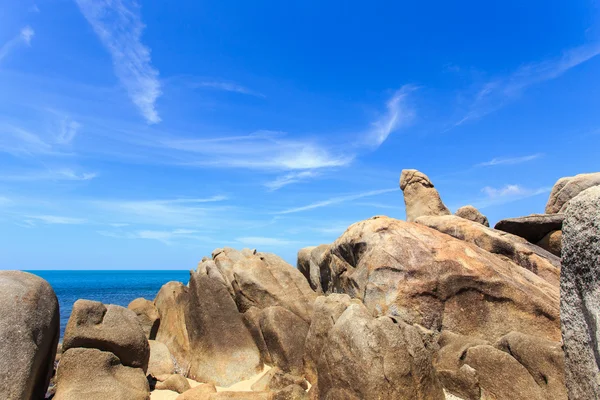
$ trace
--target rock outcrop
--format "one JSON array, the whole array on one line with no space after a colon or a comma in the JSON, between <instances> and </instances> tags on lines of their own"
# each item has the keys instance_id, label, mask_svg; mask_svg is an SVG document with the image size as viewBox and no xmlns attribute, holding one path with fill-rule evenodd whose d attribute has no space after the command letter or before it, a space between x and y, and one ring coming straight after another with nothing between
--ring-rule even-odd
<instances>
[{"instance_id":1,"label":"rock outcrop","mask_svg":"<svg viewBox=\"0 0 600 400\"><path fill-rule=\"evenodd\" d=\"M534 273L553 285L558 286L560 277L560 259L548 252L518 236L485 227L480 224L465 220L455 216L441 216L439 217L420 217L416 222L474 245L505 260L513 263Z\"/></svg>"},{"instance_id":2,"label":"rock outcrop","mask_svg":"<svg viewBox=\"0 0 600 400\"><path fill-rule=\"evenodd\" d=\"M303 248L298 253L297 268L305 277L314 291L320 294L326 292L329 284L329 277L320 273L325 272L319 269L319 265L323 264L329 256L329 245L324 244L319 246Z\"/></svg>"},{"instance_id":3,"label":"rock outcrop","mask_svg":"<svg viewBox=\"0 0 600 400\"><path fill-rule=\"evenodd\" d=\"M65 330L63 341L63 351L73 348L94 348L112 353L119 358L120 362L125 366L142 369L146 373L150 356L150 348L145 335L135 313L128 309L114 305L105 305L99 302L87 300L79 300L73 305L73 309Z\"/></svg>"},{"instance_id":4,"label":"rock outcrop","mask_svg":"<svg viewBox=\"0 0 600 400\"><path fill-rule=\"evenodd\" d=\"M317 369L318 381L316 390L319 399L387 399L444 400L444 393L431 362L431 350L426 347L417 328L390 317L374 318L362 304L351 304L337 320L329 333L320 356Z\"/></svg>"},{"instance_id":5,"label":"rock outcrop","mask_svg":"<svg viewBox=\"0 0 600 400\"><path fill-rule=\"evenodd\" d=\"M577 196L581 192L591 187L600 185L600 172L595 173L581 174L571 177L565 177L560 179L555 183L548 200L545 210L546 214L553 214L563 212L565 212L570 200Z\"/></svg>"},{"instance_id":6,"label":"rock outcrop","mask_svg":"<svg viewBox=\"0 0 600 400\"><path fill-rule=\"evenodd\" d=\"M493 228L519 236L534 244L539 242L549 233L557 230L561 230L564 218L564 214L533 214L528 216L522 217L505 219L498 222Z\"/></svg>"},{"instance_id":7,"label":"rock outcrop","mask_svg":"<svg viewBox=\"0 0 600 400\"><path fill-rule=\"evenodd\" d=\"M200 266L198 272L191 272L188 286L173 281L163 286L155 299L155 303L161 317L161 322L157 335L157 340L166 344L184 374L188 377L198 381L224 386L249 378L258 372L261 366L260 354L252 337L245 325L224 281L211 277L210 271Z\"/></svg>"},{"instance_id":8,"label":"rock outcrop","mask_svg":"<svg viewBox=\"0 0 600 400\"><path fill-rule=\"evenodd\" d=\"M155 388L157 390L168 390L176 392L181 394L191 389L191 387L187 379L181 375L177 374L171 374L163 380L156 383Z\"/></svg>"},{"instance_id":9,"label":"rock outcrop","mask_svg":"<svg viewBox=\"0 0 600 400\"><path fill-rule=\"evenodd\" d=\"M479 223L489 228L489 222L486 216L485 216L476 208L470 205L468 205L460 208L456 211L455 215L462 218L475 222Z\"/></svg>"},{"instance_id":10,"label":"rock outcrop","mask_svg":"<svg viewBox=\"0 0 600 400\"><path fill-rule=\"evenodd\" d=\"M536 244L540 247L561 258L562 248L562 230L556 230L550 232Z\"/></svg>"},{"instance_id":11,"label":"rock outcrop","mask_svg":"<svg viewBox=\"0 0 600 400\"><path fill-rule=\"evenodd\" d=\"M561 284L561 321L564 346L566 383L570 399L600 399L600 229L600 186L595 186L584 191L571 200L566 211L566 217L563 227L563 238Z\"/></svg>"},{"instance_id":12,"label":"rock outcrop","mask_svg":"<svg viewBox=\"0 0 600 400\"><path fill-rule=\"evenodd\" d=\"M435 189L433 184L426 175L419 171L412 169L406 169L402 171L400 179L400 187L404 194L404 198L406 209L406 220L410 222L421 216L438 215L451 215L450 211L443 203L437 190Z\"/></svg>"},{"instance_id":13,"label":"rock outcrop","mask_svg":"<svg viewBox=\"0 0 600 400\"><path fill-rule=\"evenodd\" d=\"M153 340L149 340L150 352L150 356L147 374L156 377L162 375L171 374L175 374L175 366L170 352L167 346L160 342Z\"/></svg>"},{"instance_id":14,"label":"rock outcrop","mask_svg":"<svg viewBox=\"0 0 600 400\"><path fill-rule=\"evenodd\" d=\"M160 317L158 311L154 305L154 303L144 298L137 298L128 305L128 309L132 310L136 314L146 336L150 340L155 340L160 321Z\"/></svg>"},{"instance_id":15,"label":"rock outcrop","mask_svg":"<svg viewBox=\"0 0 600 400\"><path fill-rule=\"evenodd\" d=\"M111 399L150 400L150 390L148 382L142 369L123 366L118 358L113 353L90 348L70 348L62 355L59 367L57 371L57 388L54 400L104 400Z\"/></svg>"},{"instance_id":16,"label":"rock outcrop","mask_svg":"<svg viewBox=\"0 0 600 400\"><path fill-rule=\"evenodd\" d=\"M254 391L276 391L281 390L291 385L299 385L303 390L307 390L308 386L305 379L299 376L289 374L276 367L271 369L252 385L251 389Z\"/></svg>"},{"instance_id":17,"label":"rock outcrop","mask_svg":"<svg viewBox=\"0 0 600 400\"><path fill-rule=\"evenodd\" d=\"M57 298L53 290L47 282L36 275L19 271L0 271L0 341L0 398L18 400L43 399L51 377L59 336L59 310Z\"/></svg>"}]
</instances>

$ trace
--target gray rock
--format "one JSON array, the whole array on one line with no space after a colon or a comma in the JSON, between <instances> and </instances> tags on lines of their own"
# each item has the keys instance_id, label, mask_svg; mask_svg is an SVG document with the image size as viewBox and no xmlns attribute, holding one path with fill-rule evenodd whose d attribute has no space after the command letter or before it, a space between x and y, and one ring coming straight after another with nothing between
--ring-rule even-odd
<instances>
[{"instance_id":1,"label":"gray rock","mask_svg":"<svg viewBox=\"0 0 600 400\"><path fill-rule=\"evenodd\" d=\"M305 277L313 290L320 294L326 292L330 282L330 277L327 273L328 270L321 270L319 266L325 263L327 263L330 256L329 249L329 245L324 244L314 247L308 247L301 249L298 253L297 268Z\"/></svg>"},{"instance_id":2,"label":"gray rock","mask_svg":"<svg viewBox=\"0 0 600 400\"><path fill-rule=\"evenodd\" d=\"M52 373L59 335L59 310L57 298L51 286L44 280L36 275L19 271L0 271L0 341L0 398L15 400L44 399Z\"/></svg>"},{"instance_id":3,"label":"gray rock","mask_svg":"<svg viewBox=\"0 0 600 400\"><path fill-rule=\"evenodd\" d=\"M142 327L144 332L149 340L155 340L160 322L160 317L158 311L154 305L154 303L144 298L137 298L128 305L128 309L129 309L135 312Z\"/></svg>"},{"instance_id":4,"label":"gray rock","mask_svg":"<svg viewBox=\"0 0 600 400\"><path fill-rule=\"evenodd\" d=\"M498 222L493 228L522 237L531 243L537 243L545 237L549 233L556 230L561 230L564 218L564 214L533 214L528 216L522 217L505 219Z\"/></svg>"},{"instance_id":5,"label":"gray rock","mask_svg":"<svg viewBox=\"0 0 600 400\"><path fill-rule=\"evenodd\" d=\"M57 389L54 400L150 400L150 390L148 382L142 369L123 366L120 362L119 358L112 353L88 348L70 348L63 354L57 370Z\"/></svg>"},{"instance_id":6,"label":"gray rock","mask_svg":"<svg viewBox=\"0 0 600 400\"><path fill-rule=\"evenodd\" d=\"M479 223L489 228L489 222L486 216L485 216L476 208L470 205L468 205L460 208L456 211L455 215L462 218L475 222Z\"/></svg>"},{"instance_id":7,"label":"gray rock","mask_svg":"<svg viewBox=\"0 0 600 400\"><path fill-rule=\"evenodd\" d=\"M443 203L437 190L427 176L421 172L413 169L406 169L402 171L400 179L400 187L404 194L404 198L406 209L406 220L410 222L421 216L440 215L451 215L450 211Z\"/></svg>"},{"instance_id":8,"label":"gray rock","mask_svg":"<svg viewBox=\"0 0 600 400\"><path fill-rule=\"evenodd\" d=\"M149 344L135 313L124 307L113 305L105 305L99 302L87 300L76 300L73 309L65 330L63 341L63 351L73 348L94 348L104 351L111 352L118 357L123 365L141 369L146 373L150 356L150 349Z\"/></svg>"},{"instance_id":9,"label":"gray rock","mask_svg":"<svg viewBox=\"0 0 600 400\"><path fill-rule=\"evenodd\" d=\"M561 320L565 357L565 373L569 399L600 399L600 226L600 186L595 186L584 191L571 200L566 212L566 217L563 227L562 267L561 276Z\"/></svg>"},{"instance_id":10,"label":"gray rock","mask_svg":"<svg viewBox=\"0 0 600 400\"><path fill-rule=\"evenodd\" d=\"M548 214L553 214L561 212L565 212L570 200L577 196L581 192L591 187L600 185L600 172L595 173L581 174L571 177L567 177L559 179L554 186L548 200L545 211Z\"/></svg>"}]
</instances>

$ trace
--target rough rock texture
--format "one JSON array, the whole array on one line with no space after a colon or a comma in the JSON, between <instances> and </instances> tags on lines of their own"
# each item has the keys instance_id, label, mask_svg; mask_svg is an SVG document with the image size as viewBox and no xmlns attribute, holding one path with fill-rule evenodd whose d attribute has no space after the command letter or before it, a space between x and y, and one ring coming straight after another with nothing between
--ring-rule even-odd
<instances>
[{"instance_id":1,"label":"rough rock texture","mask_svg":"<svg viewBox=\"0 0 600 400\"><path fill-rule=\"evenodd\" d=\"M561 319L565 358L565 378L570 399L600 399L600 197L600 185L586 190L570 201L563 228L562 268L561 277Z\"/></svg>"},{"instance_id":2,"label":"rough rock texture","mask_svg":"<svg viewBox=\"0 0 600 400\"><path fill-rule=\"evenodd\" d=\"M303 364L304 346L309 326L298 316L285 308L277 306L273 306L263 310L260 317L260 327L273 365L278 367L284 371L297 375L302 375L303 371Z\"/></svg>"},{"instance_id":3,"label":"rough rock texture","mask_svg":"<svg viewBox=\"0 0 600 400\"><path fill-rule=\"evenodd\" d=\"M468 205L460 208L456 211L455 215L462 218L475 222L479 223L489 228L489 222L486 216L485 216L476 208L470 205Z\"/></svg>"},{"instance_id":4,"label":"rough rock texture","mask_svg":"<svg viewBox=\"0 0 600 400\"><path fill-rule=\"evenodd\" d=\"M63 351L73 348L94 348L104 351L111 352L118 357L123 365L136 368L142 368L146 373L150 356L150 349L149 344L135 313L128 309L114 305L105 305L99 302L87 300L77 300L73 306L72 312L66 327L63 340Z\"/></svg>"},{"instance_id":5,"label":"rough rock texture","mask_svg":"<svg viewBox=\"0 0 600 400\"><path fill-rule=\"evenodd\" d=\"M308 247L301 249L298 253L297 268L305 277L313 290L320 294L327 291L329 284L330 276L320 274L325 271L319 270L319 265L323 264L329 256L329 245L324 244L316 247Z\"/></svg>"},{"instance_id":6,"label":"rough rock texture","mask_svg":"<svg viewBox=\"0 0 600 400\"><path fill-rule=\"evenodd\" d=\"M216 387L212 384L201 384L184 392L177 397L176 400L202 400L206 398L213 393L217 393Z\"/></svg>"},{"instance_id":7,"label":"rough rock texture","mask_svg":"<svg viewBox=\"0 0 600 400\"><path fill-rule=\"evenodd\" d=\"M176 392L181 394L191 389L191 387L187 379L181 375L177 374L172 374L166 379L162 381L156 383L155 388L157 390L168 390Z\"/></svg>"},{"instance_id":8,"label":"rough rock texture","mask_svg":"<svg viewBox=\"0 0 600 400\"><path fill-rule=\"evenodd\" d=\"M262 310L255 307L250 307L243 315L243 319L244 323L250 332L259 351L262 363L270 365L273 363L260 327L260 321Z\"/></svg>"},{"instance_id":9,"label":"rough rock texture","mask_svg":"<svg viewBox=\"0 0 600 400\"><path fill-rule=\"evenodd\" d=\"M259 352L249 331L244 324L242 317L228 291L225 283L210 276L208 270L200 268L198 272L190 274L189 288L178 282L170 282L163 286L154 300L161 317L161 322L157 335L157 340L166 344L185 375L195 380L225 386L249 378L260 370L261 365Z\"/></svg>"},{"instance_id":10,"label":"rough rock texture","mask_svg":"<svg viewBox=\"0 0 600 400\"><path fill-rule=\"evenodd\" d=\"M600 172L595 172L597 173L580 174L573 177L565 177L558 180L554 186L549 197L545 210L546 214L553 214L561 212L565 212L570 200L577 196L581 192L591 187L600 185Z\"/></svg>"},{"instance_id":11,"label":"rough rock texture","mask_svg":"<svg viewBox=\"0 0 600 400\"><path fill-rule=\"evenodd\" d=\"M557 257L520 237L493 229L488 228L476 223L461 219L455 216L442 216L438 217L420 217L416 222L477 246L504 259L514 263L536 274L555 286L559 286L560 274L560 259Z\"/></svg>"},{"instance_id":12,"label":"rough rock texture","mask_svg":"<svg viewBox=\"0 0 600 400\"><path fill-rule=\"evenodd\" d=\"M251 389L254 391L275 391L283 389L290 385L299 385L303 390L307 390L308 386L305 379L302 377L289 374L276 367L271 369L252 385Z\"/></svg>"},{"instance_id":13,"label":"rough rock texture","mask_svg":"<svg viewBox=\"0 0 600 400\"><path fill-rule=\"evenodd\" d=\"M562 246L562 230L555 230L557 231L552 231L542 238L537 244L540 247L559 257L561 256Z\"/></svg>"},{"instance_id":14,"label":"rough rock texture","mask_svg":"<svg viewBox=\"0 0 600 400\"><path fill-rule=\"evenodd\" d=\"M295 384L292 384L274 393L273 400L308 400L309 398L308 394L303 387Z\"/></svg>"},{"instance_id":15,"label":"rough rock texture","mask_svg":"<svg viewBox=\"0 0 600 400\"><path fill-rule=\"evenodd\" d=\"M59 335L59 311L57 298L53 290L47 282L36 275L19 271L0 271L0 398L20 400L44 398L52 373Z\"/></svg>"},{"instance_id":16,"label":"rough rock texture","mask_svg":"<svg viewBox=\"0 0 600 400\"><path fill-rule=\"evenodd\" d=\"M128 305L128 309L132 310L136 314L145 334L148 339L152 340L156 338L156 334L160 323L160 317L158 311L154 305L154 303L144 298L137 298Z\"/></svg>"},{"instance_id":17,"label":"rough rock texture","mask_svg":"<svg viewBox=\"0 0 600 400\"><path fill-rule=\"evenodd\" d=\"M556 341L560 341L559 302L559 289L528 270L468 243L419 224L406 222L386 217L377 217L354 224L331 245L331 264L320 266L336 272L332 276L338 292L344 292L363 301L369 310L378 315L400 315L405 321L439 331L443 328L465 335L478 337L494 341L513 330ZM460 219L469 224L485 227Z\"/></svg>"},{"instance_id":18,"label":"rough rock texture","mask_svg":"<svg viewBox=\"0 0 600 400\"><path fill-rule=\"evenodd\" d=\"M425 347L418 329L401 321L386 317L374 318L362 304L351 304L338 319L329 333L327 341L323 347L318 366L318 399L385 399L444 400L444 392L431 363L431 351Z\"/></svg>"},{"instance_id":19,"label":"rough rock texture","mask_svg":"<svg viewBox=\"0 0 600 400\"><path fill-rule=\"evenodd\" d=\"M210 270L216 269L222 275L222 279L230 285L240 312L244 312L253 306L261 309L273 306L281 306L294 313L308 323L312 313L312 305L317 295L311 288L306 279L299 270L290 265L274 254L257 252L246 249L239 251L230 248L216 249L213 253L213 260L205 260L198 266Z\"/></svg>"},{"instance_id":20,"label":"rough rock texture","mask_svg":"<svg viewBox=\"0 0 600 400\"><path fill-rule=\"evenodd\" d=\"M304 375L311 384L316 384L317 380L317 366L321 353L322 348L327 338L328 333L338 319L350 304L360 302L357 300L352 300L347 294L338 294L334 293L327 296L319 296L315 302L313 315L306 339L304 353Z\"/></svg>"},{"instance_id":21,"label":"rough rock texture","mask_svg":"<svg viewBox=\"0 0 600 400\"><path fill-rule=\"evenodd\" d=\"M96 349L82 348L71 348L63 353L57 373L57 391L54 400L125 400L150 400L149 383L142 369L123 366L114 354Z\"/></svg>"},{"instance_id":22,"label":"rough rock texture","mask_svg":"<svg viewBox=\"0 0 600 400\"><path fill-rule=\"evenodd\" d=\"M225 391L214 393L200 394L190 399L193 400L275 400L274 396L275 394L271 392L243 392ZM187 400L188 397L184 398Z\"/></svg>"},{"instance_id":23,"label":"rough rock texture","mask_svg":"<svg viewBox=\"0 0 600 400\"><path fill-rule=\"evenodd\" d=\"M556 230L561 230L564 218L564 214L533 214L528 216L522 217L505 219L500 221L495 225L495 229L510 233L521 237L532 243L537 243L545 237L549 233Z\"/></svg>"},{"instance_id":24,"label":"rough rock texture","mask_svg":"<svg viewBox=\"0 0 600 400\"><path fill-rule=\"evenodd\" d=\"M427 176L419 171L411 169L406 169L402 171L400 178L400 187L404 194L404 198L406 209L406 220L410 222L421 216L434 215L451 215L450 211L443 203L439 194L432 183Z\"/></svg>"},{"instance_id":25,"label":"rough rock texture","mask_svg":"<svg viewBox=\"0 0 600 400\"><path fill-rule=\"evenodd\" d=\"M160 342L153 340L149 340L150 350L150 356L147 374L155 377L160 375L169 374L175 374L175 366L170 352L167 346Z\"/></svg>"}]
</instances>

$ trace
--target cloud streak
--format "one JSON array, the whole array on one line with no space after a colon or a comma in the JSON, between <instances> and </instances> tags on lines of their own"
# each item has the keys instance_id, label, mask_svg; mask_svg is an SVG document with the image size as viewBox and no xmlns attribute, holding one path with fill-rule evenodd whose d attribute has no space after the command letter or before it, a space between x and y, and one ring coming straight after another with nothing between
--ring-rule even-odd
<instances>
[{"instance_id":1,"label":"cloud streak","mask_svg":"<svg viewBox=\"0 0 600 400\"><path fill-rule=\"evenodd\" d=\"M87 222L85 219L68 217L51 215L29 215L26 222L31 222L32 220L41 222L47 224L70 225L76 225L83 224Z\"/></svg>"},{"instance_id":2,"label":"cloud streak","mask_svg":"<svg viewBox=\"0 0 600 400\"><path fill-rule=\"evenodd\" d=\"M97 173L86 172L80 173L68 168L61 168L63 169L48 170L36 172L5 174L0 174L0 181L13 181L17 182L38 181L42 181L46 180L53 181L88 181L98 177Z\"/></svg>"},{"instance_id":3,"label":"cloud streak","mask_svg":"<svg viewBox=\"0 0 600 400\"><path fill-rule=\"evenodd\" d=\"M539 158L544 155L540 153L519 157L515 157L495 158L489 161L477 164L476 166L481 167L493 166L502 165L514 165L523 163L531 161Z\"/></svg>"},{"instance_id":4,"label":"cloud streak","mask_svg":"<svg viewBox=\"0 0 600 400\"><path fill-rule=\"evenodd\" d=\"M281 247L293 245L298 242L285 239L268 237L241 237L234 239L238 242L246 246L255 247Z\"/></svg>"},{"instance_id":5,"label":"cloud streak","mask_svg":"<svg viewBox=\"0 0 600 400\"><path fill-rule=\"evenodd\" d=\"M314 209L342 203L367 197L375 196L396 191L400 189L384 189L382 190L377 190L344 196L340 196L331 198L326 200L317 202L304 206L289 209L277 212L276 214L288 214L306 211Z\"/></svg>"},{"instance_id":6,"label":"cloud streak","mask_svg":"<svg viewBox=\"0 0 600 400\"><path fill-rule=\"evenodd\" d=\"M474 205L477 208L484 208L496 205L500 205L539 195L550 192L551 188L549 187L533 188L528 188L515 184L508 184L498 188L487 186L480 191L484 194L484 198L480 198L479 200L469 203Z\"/></svg>"},{"instance_id":7,"label":"cloud streak","mask_svg":"<svg viewBox=\"0 0 600 400\"><path fill-rule=\"evenodd\" d=\"M142 43L141 38L144 27L137 3L126 0L75 0L80 10L112 57L115 73L131 99L148 123L153 124L160 122L161 120L156 109L156 102L161 93L158 71L151 65L150 49Z\"/></svg>"},{"instance_id":8,"label":"cloud streak","mask_svg":"<svg viewBox=\"0 0 600 400\"><path fill-rule=\"evenodd\" d=\"M199 232L195 230L185 229L176 229L172 230L141 230L130 232L118 232L102 230L96 232L103 236L121 239L140 239L155 240L167 245L172 245L183 239L188 240L214 242L211 238L199 235L198 234Z\"/></svg>"},{"instance_id":9,"label":"cloud streak","mask_svg":"<svg viewBox=\"0 0 600 400\"><path fill-rule=\"evenodd\" d=\"M200 88L206 88L236 93L258 97L264 98L266 96L264 94L257 92L238 84L232 82L220 81L213 80L211 81L204 81L192 84L193 87Z\"/></svg>"},{"instance_id":10,"label":"cloud streak","mask_svg":"<svg viewBox=\"0 0 600 400\"><path fill-rule=\"evenodd\" d=\"M316 177L320 175L317 171L311 170L306 170L308 171L293 172L277 177L275 180L265 183L264 186L267 187L269 191L275 191L280 189L285 186L307 180L308 179Z\"/></svg>"},{"instance_id":11,"label":"cloud streak","mask_svg":"<svg viewBox=\"0 0 600 400\"><path fill-rule=\"evenodd\" d=\"M21 45L29 46L31 45L31 41L35 34L35 31L29 26L25 26L20 32L17 36L7 42L0 47L0 62L14 49Z\"/></svg>"}]
</instances>

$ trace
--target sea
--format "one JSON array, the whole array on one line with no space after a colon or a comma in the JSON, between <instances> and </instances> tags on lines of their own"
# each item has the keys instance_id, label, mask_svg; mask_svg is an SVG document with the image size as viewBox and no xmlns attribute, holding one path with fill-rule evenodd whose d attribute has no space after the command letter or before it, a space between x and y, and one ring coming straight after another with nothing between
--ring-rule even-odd
<instances>
[{"instance_id":1,"label":"sea","mask_svg":"<svg viewBox=\"0 0 600 400\"><path fill-rule=\"evenodd\" d=\"M139 297L143 297L149 300L153 300L162 286L169 281L177 281L187 284L189 280L189 270L136 271L130 270L75 271L68 270L56 271L45 271L37 270L28 272L39 276L48 281L54 290L58 298L60 313L60 333L61 341L75 300L84 299L99 301L105 304L113 304L126 307L133 300Z\"/></svg>"}]
</instances>

